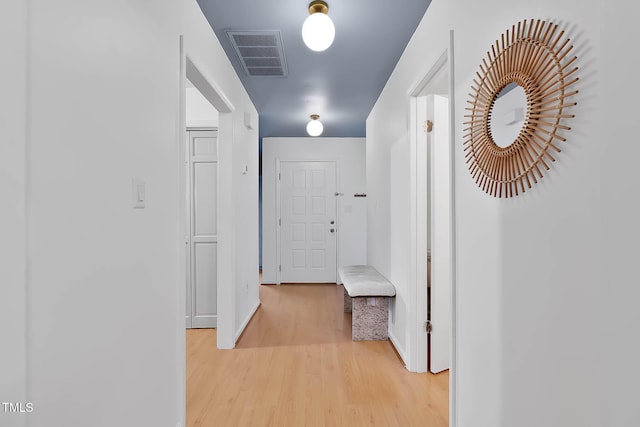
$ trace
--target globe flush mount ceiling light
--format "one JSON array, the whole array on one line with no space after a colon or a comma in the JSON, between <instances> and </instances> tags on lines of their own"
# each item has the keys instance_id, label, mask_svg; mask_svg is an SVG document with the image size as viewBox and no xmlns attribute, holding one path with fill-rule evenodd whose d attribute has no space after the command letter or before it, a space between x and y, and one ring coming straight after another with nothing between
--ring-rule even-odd
<instances>
[{"instance_id":1,"label":"globe flush mount ceiling light","mask_svg":"<svg viewBox=\"0 0 640 427\"><path fill-rule=\"evenodd\" d=\"M323 126L319 119L320 116L316 114L312 114L310 117L311 119L308 123L306 128L307 132L310 136L318 136L322 134L323 130Z\"/></svg>"},{"instance_id":2,"label":"globe flush mount ceiling light","mask_svg":"<svg viewBox=\"0 0 640 427\"><path fill-rule=\"evenodd\" d=\"M331 19L328 15L328 5L325 1L319 0L314 0L309 5L309 10L310 16L306 18L302 27L302 36L305 43L310 50L317 51L324 51L332 44L335 36L335 27Z\"/></svg>"}]
</instances>

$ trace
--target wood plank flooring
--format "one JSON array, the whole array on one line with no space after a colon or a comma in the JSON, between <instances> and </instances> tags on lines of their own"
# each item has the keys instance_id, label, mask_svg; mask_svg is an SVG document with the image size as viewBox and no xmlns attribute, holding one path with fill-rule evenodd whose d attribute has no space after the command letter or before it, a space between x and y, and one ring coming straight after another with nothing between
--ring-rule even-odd
<instances>
[{"instance_id":1,"label":"wood plank flooring","mask_svg":"<svg viewBox=\"0 0 640 427\"><path fill-rule=\"evenodd\" d=\"M260 287L261 305L234 350L217 350L215 329L187 330L187 427L210 426L414 426L446 427L448 423L448 372L436 375L410 373L405 369L388 341L351 342L351 315L343 313L342 286L328 285L288 285Z\"/></svg>"}]
</instances>

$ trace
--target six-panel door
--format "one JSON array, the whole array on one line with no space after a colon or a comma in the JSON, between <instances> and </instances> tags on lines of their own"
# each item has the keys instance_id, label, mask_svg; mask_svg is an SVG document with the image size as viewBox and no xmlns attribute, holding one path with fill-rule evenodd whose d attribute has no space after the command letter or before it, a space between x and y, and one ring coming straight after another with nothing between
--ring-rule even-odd
<instances>
[{"instance_id":1,"label":"six-panel door","mask_svg":"<svg viewBox=\"0 0 640 427\"><path fill-rule=\"evenodd\" d=\"M188 259L189 276L187 282L187 327L200 328L217 327L217 239L218 235L217 218L218 164L218 144L217 131L213 130L206 131L189 131L189 151L188 155L189 163L189 218L190 226Z\"/></svg>"},{"instance_id":2,"label":"six-panel door","mask_svg":"<svg viewBox=\"0 0 640 427\"><path fill-rule=\"evenodd\" d=\"M292 162L287 161L280 164L280 201L281 283L336 283L336 274L337 227L336 220L336 163L329 161L314 161Z\"/></svg>"}]
</instances>

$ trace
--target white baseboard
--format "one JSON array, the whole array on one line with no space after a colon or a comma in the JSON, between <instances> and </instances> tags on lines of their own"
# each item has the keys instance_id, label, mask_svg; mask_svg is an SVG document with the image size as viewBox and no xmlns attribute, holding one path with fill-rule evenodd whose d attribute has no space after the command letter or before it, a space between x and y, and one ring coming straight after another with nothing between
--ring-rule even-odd
<instances>
[{"instance_id":1,"label":"white baseboard","mask_svg":"<svg viewBox=\"0 0 640 427\"><path fill-rule=\"evenodd\" d=\"M391 330L388 331L388 336L392 344L395 348L397 352L400 356L405 367L406 369L407 363L407 359L405 350L400 346L397 339Z\"/></svg>"},{"instance_id":2,"label":"white baseboard","mask_svg":"<svg viewBox=\"0 0 640 427\"><path fill-rule=\"evenodd\" d=\"M236 342L244 331L253 316L256 312L260 306L261 304L260 300L258 300L254 306L250 311L248 315L242 323L239 328L236 332L234 337L234 341Z\"/></svg>"}]
</instances>

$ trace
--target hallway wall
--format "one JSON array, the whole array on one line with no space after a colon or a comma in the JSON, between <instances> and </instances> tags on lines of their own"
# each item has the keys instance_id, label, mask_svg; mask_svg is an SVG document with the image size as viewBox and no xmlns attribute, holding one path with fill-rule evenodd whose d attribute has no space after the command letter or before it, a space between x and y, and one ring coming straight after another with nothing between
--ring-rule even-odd
<instances>
[{"instance_id":1,"label":"hallway wall","mask_svg":"<svg viewBox=\"0 0 640 427\"><path fill-rule=\"evenodd\" d=\"M184 34L186 51L203 74L215 82L235 107L227 134L232 136L220 172L229 194L244 194L221 207L228 221L220 225L226 229L227 285L232 287L235 318L228 320L234 332L258 301L257 208L257 131L243 127L244 113L258 114L195 1L58 0L3 1L0 17L3 79L0 120L2 130L1 169L12 185L2 185L2 288L12 300L10 309L0 311L2 326L12 325L0 353L2 401L32 401L34 412L14 421L32 426L177 426L184 418L184 278L180 275L182 234L177 222L183 206L179 190L180 138L184 132L179 117L179 34ZM132 177L146 181L146 209L132 209ZM241 166L247 164L250 173L241 175ZM5 393L5 378L9 378L9 393ZM6 420L0 412L0 425Z\"/></svg>"},{"instance_id":2,"label":"hallway wall","mask_svg":"<svg viewBox=\"0 0 640 427\"><path fill-rule=\"evenodd\" d=\"M263 138L263 182L263 283L276 283L277 275L277 260L276 247L277 229L275 225L277 221L276 210L276 160L338 160L339 192L345 193L338 200L338 249L339 257L337 266L366 263L366 212L367 198L355 198L354 193L365 193L365 138L332 138L314 137L312 138Z\"/></svg>"},{"instance_id":3,"label":"hallway wall","mask_svg":"<svg viewBox=\"0 0 640 427\"><path fill-rule=\"evenodd\" d=\"M640 232L636 219L637 190L633 173L640 149L632 129L635 97L623 95L636 80L632 61L638 61L638 53L611 47L639 37L629 6L621 1L587 7L575 0L543 0L533 3L506 1L434 0L414 35L367 120L368 261L395 282L398 291L391 329L405 352L410 350L405 325L411 314L405 302L410 298L402 254L409 254L410 235L399 221L409 221L409 193L399 195L397 189L410 187L406 173L391 179L409 165L409 91L421 80L447 46L450 28L455 31L455 107L456 111L455 160L457 275L457 330L456 415L458 427L616 426L637 425L640 420L633 401L634 386L640 379L636 361L640 355L634 330L640 319L636 306L639 295L633 258ZM487 196L470 177L462 150L463 119L473 77L488 49L508 26L527 18L550 18L568 32L578 59L579 75L576 118L570 120L566 143L542 181L519 197L507 200Z\"/></svg>"},{"instance_id":4,"label":"hallway wall","mask_svg":"<svg viewBox=\"0 0 640 427\"><path fill-rule=\"evenodd\" d=\"M186 87L186 127L218 127L219 121L219 113L211 104L200 92L196 87Z\"/></svg>"},{"instance_id":5,"label":"hallway wall","mask_svg":"<svg viewBox=\"0 0 640 427\"><path fill-rule=\"evenodd\" d=\"M0 3L0 67L2 77L0 81L0 173L0 288L0 325L2 329L0 341L0 402L7 402L11 397L15 403L27 401L26 388L26 288L25 284L27 263L26 250L26 184L25 180L27 152L25 142L27 131L27 122L25 114L27 89L25 69L27 57L27 22L28 8L23 0L7 0ZM26 419L20 415L9 415L0 412L0 425L9 420L11 426L20 427L26 426Z\"/></svg>"}]
</instances>

